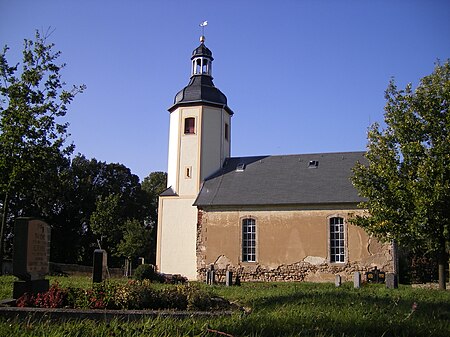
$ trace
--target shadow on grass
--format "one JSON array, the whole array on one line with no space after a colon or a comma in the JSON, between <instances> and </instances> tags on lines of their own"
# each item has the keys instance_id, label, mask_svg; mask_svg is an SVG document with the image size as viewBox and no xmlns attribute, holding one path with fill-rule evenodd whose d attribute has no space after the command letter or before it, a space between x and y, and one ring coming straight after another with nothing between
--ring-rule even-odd
<instances>
[{"instance_id":1,"label":"shadow on grass","mask_svg":"<svg viewBox=\"0 0 450 337\"><path fill-rule=\"evenodd\" d=\"M359 289L353 289L349 284L337 289L332 285L328 286L323 285L304 285L290 288L274 285L261 293L259 297L253 298L250 304L253 310L252 314L232 322L232 326L226 326L220 327L228 331L233 331L234 335L281 336L413 336L450 336L450 304L447 295L441 297L438 291L435 297L422 296L420 291L387 290L382 286L370 286Z\"/></svg>"}]
</instances>

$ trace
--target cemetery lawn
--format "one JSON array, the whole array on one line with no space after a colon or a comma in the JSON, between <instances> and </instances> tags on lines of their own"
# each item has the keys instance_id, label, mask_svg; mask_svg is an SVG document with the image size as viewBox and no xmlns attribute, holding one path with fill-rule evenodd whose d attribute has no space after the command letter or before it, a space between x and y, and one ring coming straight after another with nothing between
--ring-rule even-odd
<instances>
[{"instance_id":1,"label":"cemetery lawn","mask_svg":"<svg viewBox=\"0 0 450 337\"><path fill-rule=\"evenodd\" d=\"M149 319L133 322L121 322L117 320L107 323L88 320L78 320L63 322L50 322L46 320L10 321L0 317L0 336L171 336L356 336L450 336L450 291L419 289L401 285L399 289L387 289L382 285L366 285L359 289L354 289L352 283L345 283L339 289L332 284L298 283L245 283L239 287L212 286L208 288L215 294L237 303L246 309L229 317L201 319L194 316L187 319L175 319L167 318ZM63 286L91 287L91 278L70 277L62 278L50 277L50 283L56 280ZM1 276L0 281L0 292L3 299L11 296L13 277Z\"/></svg>"}]
</instances>

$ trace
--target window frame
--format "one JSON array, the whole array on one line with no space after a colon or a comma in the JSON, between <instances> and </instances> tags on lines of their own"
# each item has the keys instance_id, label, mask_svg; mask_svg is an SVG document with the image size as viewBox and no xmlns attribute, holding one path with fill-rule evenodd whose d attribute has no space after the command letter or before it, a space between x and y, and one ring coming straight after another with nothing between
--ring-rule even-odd
<instances>
[{"instance_id":1,"label":"window frame","mask_svg":"<svg viewBox=\"0 0 450 337\"><path fill-rule=\"evenodd\" d=\"M192 166L186 166L185 169L185 179L191 179L192 177Z\"/></svg>"},{"instance_id":2,"label":"window frame","mask_svg":"<svg viewBox=\"0 0 450 337\"><path fill-rule=\"evenodd\" d=\"M348 255L347 236L347 228L346 221L345 217L339 214L335 214L328 217L327 218L328 248L328 259L329 263L334 264L343 264L347 263ZM340 219L341 223L336 223L336 219ZM336 226L339 226L339 228L336 232ZM336 237L337 234L340 237ZM333 230L332 226L335 227Z\"/></svg>"},{"instance_id":3,"label":"window frame","mask_svg":"<svg viewBox=\"0 0 450 337\"><path fill-rule=\"evenodd\" d=\"M224 125L224 136L225 140L229 141L229 124L225 122Z\"/></svg>"},{"instance_id":4,"label":"window frame","mask_svg":"<svg viewBox=\"0 0 450 337\"><path fill-rule=\"evenodd\" d=\"M196 134L196 118L194 117L185 117L184 120L184 135L189 135ZM188 121L192 121L193 125L192 126L188 125Z\"/></svg>"},{"instance_id":5,"label":"window frame","mask_svg":"<svg viewBox=\"0 0 450 337\"><path fill-rule=\"evenodd\" d=\"M241 261L245 263L257 263L257 241L258 237L257 232L257 223L256 218L249 216L240 219L241 231ZM249 225L251 230L249 232ZM252 224L248 224L249 221ZM250 239L248 236L250 233Z\"/></svg>"}]
</instances>

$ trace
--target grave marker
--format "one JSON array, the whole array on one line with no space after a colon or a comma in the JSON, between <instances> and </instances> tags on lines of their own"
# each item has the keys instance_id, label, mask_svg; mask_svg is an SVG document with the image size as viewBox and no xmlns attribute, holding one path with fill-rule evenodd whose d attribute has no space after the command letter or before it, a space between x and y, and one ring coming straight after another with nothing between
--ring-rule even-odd
<instances>
[{"instance_id":1,"label":"grave marker","mask_svg":"<svg viewBox=\"0 0 450 337\"><path fill-rule=\"evenodd\" d=\"M335 285L336 287L340 287L342 283L342 280L340 275L336 275L335 278Z\"/></svg>"},{"instance_id":2,"label":"grave marker","mask_svg":"<svg viewBox=\"0 0 450 337\"><path fill-rule=\"evenodd\" d=\"M14 232L13 255L13 275L17 276L21 281L14 282L13 291L13 297L18 298L26 292L31 293L46 292L49 288L49 281L44 279L44 276L49 273L50 245L50 240L51 230L48 224L40 220L32 218L17 218L15 221Z\"/></svg>"},{"instance_id":3,"label":"grave marker","mask_svg":"<svg viewBox=\"0 0 450 337\"><path fill-rule=\"evenodd\" d=\"M355 272L354 275L354 288L360 288L361 286L361 273L359 272Z\"/></svg>"},{"instance_id":4,"label":"grave marker","mask_svg":"<svg viewBox=\"0 0 450 337\"><path fill-rule=\"evenodd\" d=\"M100 249L96 249L95 251L94 249L93 266L93 282L96 283L100 283L106 278L107 258L107 254L105 250Z\"/></svg>"},{"instance_id":5,"label":"grave marker","mask_svg":"<svg viewBox=\"0 0 450 337\"><path fill-rule=\"evenodd\" d=\"M385 284L386 282L386 288L392 289L396 289L398 288L398 284L397 275L393 273L387 273L386 275L386 279Z\"/></svg>"},{"instance_id":6,"label":"grave marker","mask_svg":"<svg viewBox=\"0 0 450 337\"><path fill-rule=\"evenodd\" d=\"M233 275L232 271L226 271L226 286L232 286L233 282L232 279Z\"/></svg>"}]
</instances>

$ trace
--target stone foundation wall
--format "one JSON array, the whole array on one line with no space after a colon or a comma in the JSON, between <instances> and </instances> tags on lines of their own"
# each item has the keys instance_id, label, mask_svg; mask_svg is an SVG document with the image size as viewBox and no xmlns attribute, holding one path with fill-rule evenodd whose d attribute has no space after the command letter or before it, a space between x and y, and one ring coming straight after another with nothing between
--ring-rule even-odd
<instances>
[{"instance_id":1,"label":"stone foundation wall","mask_svg":"<svg viewBox=\"0 0 450 337\"><path fill-rule=\"evenodd\" d=\"M334 282L336 275L340 275L343 282L352 281L354 272L359 271L363 275L368 271L372 270L373 266L362 266L356 263L347 264L339 266L325 264L315 265L305 262L301 262L288 265L281 265L276 268L270 268L259 265L245 266L247 265L231 266L224 267L214 263L214 268L217 282L225 282L225 275L227 270L233 272L233 283L236 276L239 276L240 281L247 282L263 281L266 282L290 282L294 281L317 282ZM209 268L203 268L198 269L198 278L201 282L206 280L206 273ZM388 265L377 269L387 272L392 272L392 268Z\"/></svg>"}]
</instances>

